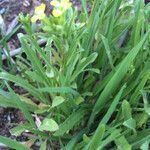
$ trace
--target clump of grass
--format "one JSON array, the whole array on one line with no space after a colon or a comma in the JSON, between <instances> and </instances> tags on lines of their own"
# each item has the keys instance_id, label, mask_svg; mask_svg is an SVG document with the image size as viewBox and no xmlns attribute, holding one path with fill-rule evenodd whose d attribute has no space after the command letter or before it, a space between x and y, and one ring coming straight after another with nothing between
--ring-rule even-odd
<instances>
[{"instance_id":1,"label":"clump of grass","mask_svg":"<svg viewBox=\"0 0 150 150\"><path fill-rule=\"evenodd\" d=\"M86 9L86 1L82 0L83 10L79 13L68 5L69 7L59 15L41 16L35 12L37 19L40 19L40 24L35 23L35 19L32 24L29 16L20 16L23 27L27 32L26 36L21 34L19 36L23 51L26 55L27 59L20 56L16 61L21 70L19 75L15 76L7 72L0 72L0 78L5 82L9 92L7 92L1 89L0 101L0 105L4 107L12 107L19 108L23 113L27 120L26 124L20 124L11 130L11 133L17 135L22 133L28 131L35 135L34 141L39 140L41 144L40 149L49 149L47 148L58 149L55 144L59 142L59 149L68 150L79 150L122 149L120 150L143 149L148 146L150 141L149 126L149 104L148 100L149 96L149 79L150 75L149 68L150 63L149 50L150 41L149 38L149 25L148 21L150 9L150 5L145 5L142 0L137 0L133 2L122 0L95 0L92 4L92 10L89 16ZM12 82L28 91L26 95L19 95L12 90L9 83ZM5 144L18 150L19 144L0 136L0 141ZM41 39L46 40L46 44L41 47L36 42ZM36 9L43 13L44 4ZM57 7L53 4L59 12L62 8ZM25 150L29 148L22 146Z\"/></svg>"}]
</instances>

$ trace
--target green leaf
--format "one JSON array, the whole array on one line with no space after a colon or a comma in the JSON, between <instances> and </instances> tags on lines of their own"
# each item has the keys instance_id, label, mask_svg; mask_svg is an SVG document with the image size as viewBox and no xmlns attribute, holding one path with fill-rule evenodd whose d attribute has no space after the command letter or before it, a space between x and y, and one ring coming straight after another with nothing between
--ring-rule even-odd
<instances>
[{"instance_id":1,"label":"green leaf","mask_svg":"<svg viewBox=\"0 0 150 150\"><path fill-rule=\"evenodd\" d=\"M105 125L104 124L100 124L96 130L96 131L92 138L90 142L89 149L90 150L97 150L97 149L99 146L103 138L105 131Z\"/></svg>"},{"instance_id":2,"label":"green leaf","mask_svg":"<svg viewBox=\"0 0 150 150\"><path fill-rule=\"evenodd\" d=\"M103 150L105 146L106 146L113 141L116 141L114 140L120 136L120 130L116 129L114 129L108 137L104 140L103 140L97 149L99 150Z\"/></svg>"},{"instance_id":3,"label":"green leaf","mask_svg":"<svg viewBox=\"0 0 150 150\"><path fill-rule=\"evenodd\" d=\"M128 54L122 61L119 66L115 73L112 77L110 81L109 81L100 95L94 106L93 111L90 117L88 125L89 126L91 125L95 117L95 115L99 113L102 109L105 104L108 100L110 95L114 92L119 85L120 83L124 78L124 77L126 74L129 68L133 62L133 60L134 60L141 49L141 48L145 42L149 34L149 30L138 44L128 53Z\"/></svg>"},{"instance_id":4,"label":"green leaf","mask_svg":"<svg viewBox=\"0 0 150 150\"><path fill-rule=\"evenodd\" d=\"M128 101L124 100L122 104L122 114L124 118L124 120L128 120L128 119L132 118L132 110Z\"/></svg>"},{"instance_id":5,"label":"green leaf","mask_svg":"<svg viewBox=\"0 0 150 150\"><path fill-rule=\"evenodd\" d=\"M24 133L25 129L22 125L18 125L18 126L11 129L10 128L10 133L15 136L20 136L23 131ZM25 125L25 124L24 123L24 125Z\"/></svg>"},{"instance_id":6,"label":"green leaf","mask_svg":"<svg viewBox=\"0 0 150 150\"><path fill-rule=\"evenodd\" d=\"M52 107L55 107L63 103L65 100L62 96L55 96L52 103Z\"/></svg>"},{"instance_id":7,"label":"green leaf","mask_svg":"<svg viewBox=\"0 0 150 150\"><path fill-rule=\"evenodd\" d=\"M149 119L149 115L145 112L142 113L137 116L137 121L136 119L137 124L137 128L141 128L142 126L146 124L147 120Z\"/></svg>"},{"instance_id":8,"label":"green leaf","mask_svg":"<svg viewBox=\"0 0 150 150\"><path fill-rule=\"evenodd\" d=\"M83 142L85 143L89 143L90 142L90 138L85 134L83 136Z\"/></svg>"},{"instance_id":9,"label":"green leaf","mask_svg":"<svg viewBox=\"0 0 150 150\"><path fill-rule=\"evenodd\" d=\"M20 41L23 49L26 53L28 57L31 62L34 69L35 70L37 70L37 74L44 79L42 80L46 83L48 86L49 82L45 73L44 67L42 67L42 64L36 54L36 52L33 48L31 51L32 46L31 48L30 45L28 43L29 40L28 39L26 36L20 36L19 39L20 37ZM31 45L36 47L35 43L34 42L34 38Z\"/></svg>"},{"instance_id":10,"label":"green leaf","mask_svg":"<svg viewBox=\"0 0 150 150\"><path fill-rule=\"evenodd\" d=\"M58 130L59 128L58 124L52 119L46 118L42 121L42 123L39 128L39 130L44 131L48 131L53 132Z\"/></svg>"},{"instance_id":11,"label":"green leaf","mask_svg":"<svg viewBox=\"0 0 150 150\"><path fill-rule=\"evenodd\" d=\"M150 107L148 101L147 96L145 91L142 91L142 93L144 104L144 109L146 113L150 116Z\"/></svg>"},{"instance_id":12,"label":"green leaf","mask_svg":"<svg viewBox=\"0 0 150 150\"><path fill-rule=\"evenodd\" d=\"M34 71L28 71L28 70L24 73L27 74L31 79L31 80L41 83L45 84L44 83L43 78L39 75L38 75L36 71L32 72Z\"/></svg>"},{"instance_id":13,"label":"green leaf","mask_svg":"<svg viewBox=\"0 0 150 150\"><path fill-rule=\"evenodd\" d=\"M80 96L75 99L75 104L78 105L83 102L84 102L84 101L83 97Z\"/></svg>"},{"instance_id":14,"label":"green leaf","mask_svg":"<svg viewBox=\"0 0 150 150\"><path fill-rule=\"evenodd\" d=\"M17 106L18 104L18 107L23 113L26 118L30 123L33 127L35 127L35 123L31 115L25 102L24 102L20 99L18 95L16 95L14 91L10 88L10 87L6 82L7 87L10 92L10 94L14 100L16 104Z\"/></svg>"},{"instance_id":15,"label":"green leaf","mask_svg":"<svg viewBox=\"0 0 150 150\"><path fill-rule=\"evenodd\" d=\"M143 90L144 86L150 77L150 73L148 69L147 71L142 77L142 79L140 83L138 83L138 85L135 90L133 94L131 96L130 100L130 104L134 105L134 104L138 103L139 100L138 97L141 93L140 91Z\"/></svg>"},{"instance_id":16,"label":"green leaf","mask_svg":"<svg viewBox=\"0 0 150 150\"><path fill-rule=\"evenodd\" d=\"M103 124L107 124L107 123L109 120L111 116L115 111L117 105L120 99L124 89L125 89L126 86L123 86L118 93L114 99L108 110L104 116L100 123Z\"/></svg>"},{"instance_id":17,"label":"green leaf","mask_svg":"<svg viewBox=\"0 0 150 150\"><path fill-rule=\"evenodd\" d=\"M86 0L81 0L82 4L83 10L86 16L86 20L88 17L88 15L87 4Z\"/></svg>"},{"instance_id":18,"label":"green leaf","mask_svg":"<svg viewBox=\"0 0 150 150\"><path fill-rule=\"evenodd\" d=\"M75 95L79 95L79 93L71 88L69 87L46 87L44 88L40 88L37 90L41 92L54 93L69 93Z\"/></svg>"},{"instance_id":19,"label":"green leaf","mask_svg":"<svg viewBox=\"0 0 150 150\"><path fill-rule=\"evenodd\" d=\"M139 149L141 145L147 141L150 141L150 129L144 129L141 131L137 132L137 134L132 135L134 136L129 136L128 139L129 143L131 144L133 149Z\"/></svg>"},{"instance_id":20,"label":"green leaf","mask_svg":"<svg viewBox=\"0 0 150 150\"><path fill-rule=\"evenodd\" d=\"M6 145L11 148L18 150L31 150L31 149L22 144L21 144L18 142L10 139L2 136L0 134L0 142Z\"/></svg>"},{"instance_id":21,"label":"green leaf","mask_svg":"<svg viewBox=\"0 0 150 150\"><path fill-rule=\"evenodd\" d=\"M66 146L61 149L64 150L72 150L74 147L74 145L75 147L78 141L79 139L80 141L82 137L86 130L87 129L82 129L84 130L81 130L78 134L71 138L71 139L67 144Z\"/></svg>"},{"instance_id":22,"label":"green leaf","mask_svg":"<svg viewBox=\"0 0 150 150\"><path fill-rule=\"evenodd\" d=\"M132 147L128 142L124 136L120 136L122 137L117 137L119 138L115 139L115 142L117 146L117 150L132 150Z\"/></svg>"},{"instance_id":23,"label":"green leaf","mask_svg":"<svg viewBox=\"0 0 150 150\"><path fill-rule=\"evenodd\" d=\"M39 150L47 150L47 141L44 141L41 145Z\"/></svg>"},{"instance_id":24,"label":"green leaf","mask_svg":"<svg viewBox=\"0 0 150 150\"><path fill-rule=\"evenodd\" d=\"M77 68L72 75L71 80L72 81L74 81L79 74L85 71L84 69L90 64L94 62L98 55L96 52L94 53L92 53L89 57L85 58L83 58L80 62L80 64L79 62Z\"/></svg>"},{"instance_id":25,"label":"green leaf","mask_svg":"<svg viewBox=\"0 0 150 150\"><path fill-rule=\"evenodd\" d=\"M34 96L41 99L42 100L44 100L45 99L41 93L39 92L37 92L36 88L30 84L29 83L29 82L25 80L18 76L12 75L8 73L4 72L0 72L0 79L1 79L13 82L17 84L19 86L24 88L25 89Z\"/></svg>"},{"instance_id":26,"label":"green leaf","mask_svg":"<svg viewBox=\"0 0 150 150\"><path fill-rule=\"evenodd\" d=\"M18 107L15 102L11 99L5 97L1 95L0 96L0 106L3 107L7 107L18 108Z\"/></svg>"},{"instance_id":27,"label":"green leaf","mask_svg":"<svg viewBox=\"0 0 150 150\"><path fill-rule=\"evenodd\" d=\"M143 150L149 150L149 142L147 141L141 145L140 149Z\"/></svg>"},{"instance_id":28,"label":"green leaf","mask_svg":"<svg viewBox=\"0 0 150 150\"><path fill-rule=\"evenodd\" d=\"M112 61L111 51L109 46L108 39L107 39L102 35L101 35L103 43L104 43L104 46L106 50L106 53L108 57L111 68L114 69L113 60Z\"/></svg>"},{"instance_id":29,"label":"green leaf","mask_svg":"<svg viewBox=\"0 0 150 150\"><path fill-rule=\"evenodd\" d=\"M134 130L135 132L136 125L136 121L132 118L131 118L127 120L122 124L125 126L129 128L130 129Z\"/></svg>"},{"instance_id":30,"label":"green leaf","mask_svg":"<svg viewBox=\"0 0 150 150\"><path fill-rule=\"evenodd\" d=\"M81 122L83 117L84 117L85 113L85 110L81 109L80 109L76 111L71 114L63 123L59 125L59 130L54 133L55 136L61 136L68 131L74 127L77 123Z\"/></svg>"},{"instance_id":31,"label":"green leaf","mask_svg":"<svg viewBox=\"0 0 150 150\"><path fill-rule=\"evenodd\" d=\"M24 101L22 102L26 103L27 106L29 110L33 112L38 109L37 103L36 105L32 100L33 99L30 99L21 95L18 95L21 101Z\"/></svg>"}]
</instances>

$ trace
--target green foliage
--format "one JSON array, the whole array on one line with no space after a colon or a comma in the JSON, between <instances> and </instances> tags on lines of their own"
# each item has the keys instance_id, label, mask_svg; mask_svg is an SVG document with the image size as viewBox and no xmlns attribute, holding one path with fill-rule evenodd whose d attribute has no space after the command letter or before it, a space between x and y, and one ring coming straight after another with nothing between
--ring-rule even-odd
<instances>
[{"instance_id":1,"label":"green foliage","mask_svg":"<svg viewBox=\"0 0 150 150\"><path fill-rule=\"evenodd\" d=\"M27 130L34 134L41 144L40 149L45 150L50 146L53 149L58 149L57 145L59 144L59 148L63 150L95 150L116 149L120 150L143 149L148 149L150 138L149 130L150 122L150 109L148 100L150 89L149 81L150 75L150 32L148 20L150 16L150 4L145 5L143 0L136 0L133 2L122 0L98 0L90 1L89 5L85 0L82 0L82 8L81 12L77 12L74 8L70 8L58 17L52 15L48 16L36 23L31 23L29 15L25 16L20 16L21 23L27 34L18 34L20 40L22 51L27 57L18 56L16 60L19 70L19 75L14 75L5 71L0 72L0 77L5 83L8 90L0 89L0 106L5 107L12 107L20 109L23 113L26 119L26 123L20 124L11 130L11 134L18 135ZM11 88L12 82L15 87L19 86L25 90L26 94L15 93ZM8 143L8 139L0 138L0 142L12 147ZM40 47L38 43L40 39L46 42ZM91 14L88 13L87 4L91 7Z\"/></svg>"},{"instance_id":2,"label":"green foliage","mask_svg":"<svg viewBox=\"0 0 150 150\"><path fill-rule=\"evenodd\" d=\"M16 141L14 141L8 138L0 136L0 141L6 145L17 150L21 149L24 150L31 150L31 149L27 147L22 144L21 144Z\"/></svg>"},{"instance_id":3,"label":"green foliage","mask_svg":"<svg viewBox=\"0 0 150 150\"><path fill-rule=\"evenodd\" d=\"M39 128L39 130L44 131L48 131L53 132L58 130L59 128L58 124L52 119L46 118L45 118Z\"/></svg>"},{"instance_id":4,"label":"green foliage","mask_svg":"<svg viewBox=\"0 0 150 150\"><path fill-rule=\"evenodd\" d=\"M3 18L1 14L0 15L0 70L6 70L6 69L12 72L13 74L16 68L17 70L17 66L15 62L11 57L9 52L10 50L9 45L8 47L8 43L11 39L14 34L16 34L16 33L21 26L22 25L18 25L10 31L8 29L6 32L6 25ZM3 61L5 58L6 62L4 64Z\"/></svg>"}]
</instances>

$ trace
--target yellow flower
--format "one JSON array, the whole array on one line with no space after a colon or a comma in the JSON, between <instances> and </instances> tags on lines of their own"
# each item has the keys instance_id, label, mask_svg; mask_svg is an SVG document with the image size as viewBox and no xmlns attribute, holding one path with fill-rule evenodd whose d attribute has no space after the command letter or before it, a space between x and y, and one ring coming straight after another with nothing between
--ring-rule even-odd
<instances>
[{"instance_id":1,"label":"yellow flower","mask_svg":"<svg viewBox=\"0 0 150 150\"><path fill-rule=\"evenodd\" d=\"M31 22L35 23L37 20L41 20L45 18L45 16L46 16L44 12L46 7L46 6L43 2L42 4L35 8L35 15L31 18Z\"/></svg>"},{"instance_id":2,"label":"yellow flower","mask_svg":"<svg viewBox=\"0 0 150 150\"><path fill-rule=\"evenodd\" d=\"M52 0L50 3L51 5L55 7L52 13L54 17L58 17L62 15L65 11L71 7L72 3L70 2L68 1L70 0L62 0L60 1L56 0Z\"/></svg>"},{"instance_id":3,"label":"yellow flower","mask_svg":"<svg viewBox=\"0 0 150 150\"><path fill-rule=\"evenodd\" d=\"M32 15L31 22L35 23L38 19L38 16L34 15L33 17Z\"/></svg>"},{"instance_id":4,"label":"yellow flower","mask_svg":"<svg viewBox=\"0 0 150 150\"><path fill-rule=\"evenodd\" d=\"M49 3L53 6L57 7L61 4L56 0L53 0Z\"/></svg>"},{"instance_id":5,"label":"yellow flower","mask_svg":"<svg viewBox=\"0 0 150 150\"><path fill-rule=\"evenodd\" d=\"M64 13L62 11L58 9L54 9L52 12L52 13L54 17L58 17L62 15Z\"/></svg>"},{"instance_id":6,"label":"yellow flower","mask_svg":"<svg viewBox=\"0 0 150 150\"><path fill-rule=\"evenodd\" d=\"M35 8L35 14L43 14L45 10L46 6L43 2L42 4Z\"/></svg>"},{"instance_id":7,"label":"yellow flower","mask_svg":"<svg viewBox=\"0 0 150 150\"><path fill-rule=\"evenodd\" d=\"M62 8L66 11L68 9L72 6L72 3L68 1L70 0L62 0L60 4Z\"/></svg>"}]
</instances>

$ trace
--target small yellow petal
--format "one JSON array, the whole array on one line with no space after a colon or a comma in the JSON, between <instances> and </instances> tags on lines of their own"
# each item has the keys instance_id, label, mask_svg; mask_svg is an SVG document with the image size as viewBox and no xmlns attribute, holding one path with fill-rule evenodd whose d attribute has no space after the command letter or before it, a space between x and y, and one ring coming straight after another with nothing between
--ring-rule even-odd
<instances>
[{"instance_id":1,"label":"small yellow petal","mask_svg":"<svg viewBox=\"0 0 150 150\"><path fill-rule=\"evenodd\" d=\"M38 16L34 15L33 17L32 15L31 22L34 23L38 20Z\"/></svg>"},{"instance_id":2,"label":"small yellow petal","mask_svg":"<svg viewBox=\"0 0 150 150\"><path fill-rule=\"evenodd\" d=\"M39 14L40 15L42 13L44 13L46 6L43 2L42 4L35 8L35 14Z\"/></svg>"},{"instance_id":3,"label":"small yellow petal","mask_svg":"<svg viewBox=\"0 0 150 150\"><path fill-rule=\"evenodd\" d=\"M58 9L54 9L52 12L52 13L54 17L58 17L62 15L64 13L62 11Z\"/></svg>"},{"instance_id":4,"label":"small yellow petal","mask_svg":"<svg viewBox=\"0 0 150 150\"><path fill-rule=\"evenodd\" d=\"M66 10L69 9L72 5L73 4L69 2L69 3L64 6L65 11Z\"/></svg>"},{"instance_id":5,"label":"small yellow petal","mask_svg":"<svg viewBox=\"0 0 150 150\"><path fill-rule=\"evenodd\" d=\"M65 11L71 7L72 5L71 1L70 3L69 0L64 0L62 1L61 2L61 6Z\"/></svg>"},{"instance_id":6,"label":"small yellow petal","mask_svg":"<svg viewBox=\"0 0 150 150\"><path fill-rule=\"evenodd\" d=\"M68 4L69 0L61 0L61 2L67 2Z\"/></svg>"},{"instance_id":7,"label":"small yellow petal","mask_svg":"<svg viewBox=\"0 0 150 150\"><path fill-rule=\"evenodd\" d=\"M65 4L70 3L72 3L68 0L61 0L61 3L67 3Z\"/></svg>"},{"instance_id":8,"label":"small yellow petal","mask_svg":"<svg viewBox=\"0 0 150 150\"><path fill-rule=\"evenodd\" d=\"M58 7L60 4L61 3L56 0L53 0L49 3L53 6Z\"/></svg>"},{"instance_id":9,"label":"small yellow petal","mask_svg":"<svg viewBox=\"0 0 150 150\"><path fill-rule=\"evenodd\" d=\"M38 15L40 21L41 20L43 19L47 16L44 14L40 14L42 15Z\"/></svg>"}]
</instances>

